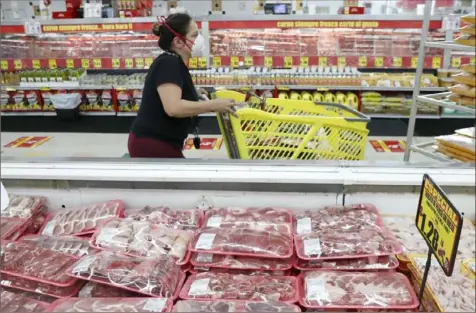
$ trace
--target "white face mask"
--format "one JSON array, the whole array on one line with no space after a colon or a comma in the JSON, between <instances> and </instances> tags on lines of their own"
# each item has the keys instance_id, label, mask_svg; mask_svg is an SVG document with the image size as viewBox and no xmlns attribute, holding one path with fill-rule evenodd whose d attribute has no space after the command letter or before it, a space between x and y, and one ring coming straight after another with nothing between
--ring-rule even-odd
<instances>
[{"instance_id":1,"label":"white face mask","mask_svg":"<svg viewBox=\"0 0 476 313\"><path fill-rule=\"evenodd\" d=\"M202 56L204 47L204 39L202 35L200 33L195 40L193 45L192 48L192 56L194 57L198 57Z\"/></svg>"}]
</instances>

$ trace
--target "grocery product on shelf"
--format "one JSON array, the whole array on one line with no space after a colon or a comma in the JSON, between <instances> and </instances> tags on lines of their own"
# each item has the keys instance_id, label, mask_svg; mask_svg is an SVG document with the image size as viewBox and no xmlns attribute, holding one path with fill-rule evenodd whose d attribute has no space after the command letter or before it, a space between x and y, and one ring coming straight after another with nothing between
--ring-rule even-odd
<instances>
[{"instance_id":1,"label":"grocery product on shelf","mask_svg":"<svg viewBox=\"0 0 476 313\"><path fill-rule=\"evenodd\" d=\"M88 298L86 297L95 298L116 298L145 297L145 295L127 290L108 285L92 282L87 282L81 289L78 294L78 297L83 298Z\"/></svg>"},{"instance_id":2,"label":"grocery product on shelf","mask_svg":"<svg viewBox=\"0 0 476 313\"><path fill-rule=\"evenodd\" d=\"M273 301L260 302L246 301L227 301L223 300L207 301L181 300L174 305L172 312L301 312L299 307L291 304Z\"/></svg>"},{"instance_id":3,"label":"grocery product on shelf","mask_svg":"<svg viewBox=\"0 0 476 313\"><path fill-rule=\"evenodd\" d=\"M193 266L198 267L233 269L255 270L278 271L282 271L290 269L292 265L292 259L286 259L258 258L250 256L223 255L204 253L193 253L190 262Z\"/></svg>"},{"instance_id":4,"label":"grocery product on shelf","mask_svg":"<svg viewBox=\"0 0 476 313\"><path fill-rule=\"evenodd\" d=\"M189 273L194 274L207 272L212 273L223 273L236 275L257 276L292 276L292 271L288 270L284 271L276 271L270 270L272 271L261 270L239 269L227 268L209 267L195 266L191 266L188 270Z\"/></svg>"},{"instance_id":5,"label":"grocery product on shelf","mask_svg":"<svg viewBox=\"0 0 476 313\"><path fill-rule=\"evenodd\" d=\"M394 87L399 88L404 87L411 88L415 86L415 73L366 73L361 76L362 83L361 85L365 87ZM431 74L423 74L420 83L420 87L438 87L438 80L436 76Z\"/></svg>"},{"instance_id":6,"label":"grocery product on shelf","mask_svg":"<svg viewBox=\"0 0 476 313\"><path fill-rule=\"evenodd\" d=\"M141 209L124 210L125 217L138 221L147 221L153 224L163 225L168 227L189 230L196 230L201 226L203 217L202 211L197 209L174 209L163 206L154 207L146 206Z\"/></svg>"},{"instance_id":7,"label":"grocery product on shelf","mask_svg":"<svg viewBox=\"0 0 476 313\"><path fill-rule=\"evenodd\" d=\"M0 294L0 298L2 299L1 303L0 308L2 312L23 312L27 313L34 312L43 312L48 305L49 304L43 302L34 300L27 297L16 294L6 290L2 290Z\"/></svg>"},{"instance_id":8,"label":"grocery product on shelf","mask_svg":"<svg viewBox=\"0 0 476 313\"><path fill-rule=\"evenodd\" d=\"M161 298L135 298L111 297L109 298L79 298L61 299L54 302L47 308L46 312L170 312L173 304L171 299Z\"/></svg>"},{"instance_id":9,"label":"grocery product on shelf","mask_svg":"<svg viewBox=\"0 0 476 313\"><path fill-rule=\"evenodd\" d=\"M337 309L341 310L352 309L366 310L371 309L402 310L408 310L417 308L419 303L415 293L408 279L402 273L390 272L370 273L331 271L308 271L300 274L299 279L299 286L300 290L299 303L306 308L327 309Z\"/></svg>"},{"instance_id":10,"label":"grocery product on shelf","mask_svg":"<svg viewBox=\"0 0 476 313\"><path fill-rule=\"evenodd\" d=\"M286 277L270 276L265 279L261 276L236 275L225 273L200 273L191 275L185 283L180 293L180 299L214 300L223 299L231 300L266 301L276 301L292 303L297 302L297 281L296 277Z\"/></svg>"},{"instance_id":11,"label":"grocery product on shelf","mask_svg":"<svg viewBox=\"0 0 476 313\"><path fill-rule=\"evenodd\" d=\"M1 217L24 218L29 218L40 209L46 200L46 197L29 196L15 195L9 195L9 204L5 209L1 211Z\"/></svg>"},{"instance_id":12,"label":"grocery product on shelf","mask_svg":"<svg viewBox=\"0 0 476 313\"><path fill-rule=\"evenodd\" d=\"M22 241L26 241L35 245L38 247L60 252L66 254L75 256L79 258L80 257L94 253L96 251L90 247L88 239L74 236L62 236L58 237L39 235L28 235L21 238Z\"/></svg>"},{"instance_id":13,"label":"grocery product on shelf","mask_svg":"<svg viewBox=\"0 0 476 313\"><path fill-rule=\"evenodd\" d=\"M436 151L440 152L452 158L465 162L476 162L476 151L475 147L476 143L476 139L463 136L456 134L450 135L440 136L436 137L436 145L435 147Z\"/></svg>"},{"instance_id":14,"label":"grocery product on shelf","mask_svg":"<svg viewBox=\"0 0 476 313\"><path fill-rule=\"evenodd\" d=\"M397 259L393 254L389 256L384 256L361 258L352 259L318 260L305 260L297 258L294 265L295 268L301 270L332 270L355 271L394 270L398 267L399 263Z\"/></svg>"}]
</instances>

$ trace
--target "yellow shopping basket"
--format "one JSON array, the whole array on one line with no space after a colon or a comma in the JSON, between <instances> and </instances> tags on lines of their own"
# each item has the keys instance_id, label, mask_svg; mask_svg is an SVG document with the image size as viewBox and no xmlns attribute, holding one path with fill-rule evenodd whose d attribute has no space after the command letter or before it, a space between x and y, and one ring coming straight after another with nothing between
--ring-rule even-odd
<instances>
[{"instance_id":1,"label":"yellow shopping basket","mask_svg":"<svg viewBox=\"0 0 476 313\"><path fill-rule=\"evenodd\" d=\"M247 107L237 109L238 119L228 114L218 114L217 118L230 159L264 159L317 160L364 160L368 132L366 126L370 118L350 108L339 104L323 103L316 103L309 101L269 98L258 101L254 98ZM216 98L232 98L238 103L245 103L246 94L227 90L216 91Z\"/></svg>"}]
</instances>

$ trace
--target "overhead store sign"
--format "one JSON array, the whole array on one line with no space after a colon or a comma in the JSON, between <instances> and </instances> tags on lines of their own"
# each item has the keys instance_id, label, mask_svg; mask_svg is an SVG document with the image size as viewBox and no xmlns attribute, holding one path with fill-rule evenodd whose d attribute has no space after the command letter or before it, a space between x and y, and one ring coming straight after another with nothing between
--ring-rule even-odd
<instances>
[{"instance_id":1,"label":"overhead store sign","mask_svg":"<svg viewBox=\"0 0 476 313\"><path fill-rule=\"evenodd\" d=\"M279 21L275 23L277 28L380 28L380 21Z\"/></svg>"},{"instance_id":2,"label":"overhead store sign","mask_svg":"<svg viewBox=\"0 0 476 313\"><path fill-rule=\"evenodd\" d=\"M125 31L134 30L134 27L132 23L120 23L116 24L88 24L66 25L42 25L42 33L57 33L86 32L96 32Z\"/></svg>"}]
</instances>

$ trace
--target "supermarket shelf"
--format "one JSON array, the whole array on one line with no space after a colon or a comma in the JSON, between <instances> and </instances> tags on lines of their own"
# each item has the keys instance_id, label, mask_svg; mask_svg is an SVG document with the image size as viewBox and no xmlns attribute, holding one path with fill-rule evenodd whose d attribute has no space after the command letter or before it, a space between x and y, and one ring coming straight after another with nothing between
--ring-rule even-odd
<instances>
[{"instance_id":1,"label":"supermarket shelf","mask_svg":"<svg viewBox=\"0 0 476 313\"><path fill-rule=\"evenodd\" d=\"M431 141L425 143L414 145L411 146L410 149L415 152L419 153L435 160L437 160L443 162L458 163L462 163L462 162L450 158L446 156L445 155L435 151L433 147L436 143L436 141Z\"/></svg>"},{"instance_id":2,"label":"supermarket shelf","mask_svg":"<svg viewBox=\"0 0 476 313\"><path fill-rule=\"evenodd\" d=\"M474 119L475 117L470 115L454 114L443 114L442 113L441 118L448 119Z\"/></svg>"},{"instance_id":3,"label":"supermarket shelf","mask_svg":"<svg viewBox=\"0 0 476 313\"><path fill-rule=\"evenodd\" d=\"M117 112L117 116L120 117L130 117L137 116L137 112Z\"/></svg>"},{"instance_id":4,"label":"supermarket shelf","mask_svg":"<svg viewBox=\"0 0 476 313\"><path fill-rule=\"evenodd\" d=\"M1 112L1 116L56 116L56 112Z\"/></svg>"},{"instance_id":5,"label":"supermarket shelf","mask_svg":"<svg viewBox=\"0 0 476 313\"><path fill-rule=\"evenodd\" d=\"M454 51L457 51L470 52L474 53L475 49L475 47L458 44L454 42L426 42L425 45L427 47L433 48L450 49Z\"/></svg>"},{"instance_id":6,"label":"supermarket shelf","mask_svg":"<svg viewBox=\"0 0 476 313\"><path fill-rule=\"evenodd\" d=\"M442 93L434 94L430 95L418 96L418 101L446 108L453 109L463 112L472 114L473 119L474 118L476 114L476 110L475 109L447 102L441 99L452 94L451 92L446 92Z\"/></svg>"},{"instance_id":7,"label":"supermarket shelf","mask_svg":"<svg viewBox=\"0 0 476 313\"><path fill-rule=\"evenodd\" d=\"M409 115L389 114L372 114L364 113L371 118L388 118L403 119L407 119L411 117ZM420 115L416 115L417 119L439 119L442 117L441 116L434 114L435 115L427 114L422 114Z\"/></svg>"},{"instance_id":8,"label":"supermarket shelf","mask_svg":"<svg viewBox=\"0 0 476 313\"><path fill-rule=\"evenodd\" d=\"M114 112L80 112L80 115L87 116L115 116L116 114L116 112L112 111Z\"/></svg>"}]
</instances>

